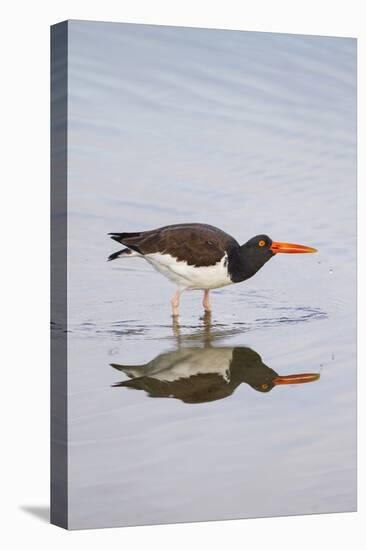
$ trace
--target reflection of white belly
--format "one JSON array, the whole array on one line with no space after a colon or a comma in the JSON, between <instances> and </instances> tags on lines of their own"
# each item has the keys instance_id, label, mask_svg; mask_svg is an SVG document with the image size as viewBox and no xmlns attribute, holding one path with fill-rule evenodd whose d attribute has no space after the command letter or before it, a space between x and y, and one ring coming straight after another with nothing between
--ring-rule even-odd
<instances>
[{"instance_id":1,"label":"reflection of white belly","mask_svg":"<svg viewBox=\"0 0 366 550\"><path fill-rule=\"evenodd\" d=\"M123 368L124 372L131 377L138 377L145 376L167 382L172 382L179 379L184 379L201 374L216 374L222 377L225 381L229 382L230 376L230 365L232 360L233 348L185 348L175 351L162 354L143 367L127 367Z\"/></svg>"},{"instance_id":2,"label":"reflection of white belly","mask_svg":"<svg viewBox=\"0 0 366 550\"><path fill-rule=\"evenodd\" d=\"M212 289L221 287L232 284L227 268L227 256L225 255L219 262L212 266L196 267L188 264L184 261L178 261L169 254L163 254L156 253L143 256L154 268L180 287L188 289Z\"/></svg>"}]
</instances>

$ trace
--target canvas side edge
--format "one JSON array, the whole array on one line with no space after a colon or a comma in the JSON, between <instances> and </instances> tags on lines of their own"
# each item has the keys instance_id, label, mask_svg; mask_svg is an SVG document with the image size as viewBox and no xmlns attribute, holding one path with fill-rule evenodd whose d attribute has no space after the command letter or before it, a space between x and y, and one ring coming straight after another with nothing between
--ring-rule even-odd
<instances>
[{"instance_id":1,"label":"canvas side edge","mask_svg":"<svg viewBox=\"0 0 366 550\"><path fill-rule=\"evenodd\" d=\"M51 389L51 478L50 519L51 523L64 528L68 528L68 466L67 433L67 95L68 83L67 66L68 44L68 22L62 22L51 27L51 219Z\"/></svg>"}]
</instances>

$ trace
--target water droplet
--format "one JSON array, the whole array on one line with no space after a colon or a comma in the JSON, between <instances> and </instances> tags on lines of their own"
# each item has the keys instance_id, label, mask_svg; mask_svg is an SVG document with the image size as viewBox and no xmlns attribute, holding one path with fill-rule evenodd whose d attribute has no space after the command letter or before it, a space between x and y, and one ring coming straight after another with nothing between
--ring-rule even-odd
<instances>
[{"instance_id":1,"label":"water droplet","mask_svg":"<svg viewBox=\"0 0 366 550\"><path fill-rule=\"evenodd\" d=\"M333 269L331 268L329 268L329 274L333 274Z\"/></svg>"}]
</instances>

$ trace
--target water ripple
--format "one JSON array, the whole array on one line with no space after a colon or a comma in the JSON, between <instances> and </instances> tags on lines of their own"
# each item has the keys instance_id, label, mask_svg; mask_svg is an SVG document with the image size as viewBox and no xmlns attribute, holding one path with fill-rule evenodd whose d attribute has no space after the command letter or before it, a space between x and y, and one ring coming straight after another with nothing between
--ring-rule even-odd
<instances>
[{"instance_id":1,"label":"water ripple","mask_svg":"<svg viewBox=\"0 0 366 550\"><path fill-rule=\"evenodd\" d=\"M287 306L280 306L273 308L269 316L254 317L247 321L239 321L233 320L226 322L226 318L221 322L205 317L197 317L191 316L190 322L154 323L147 323L139 319L128 319L116 321L105 321L100 323L88 321L70 326L68 332L71 336L94 338L118 338L122 337L132 340L137 340L141 338L152 340L168 340L177 336L175 328L179 327L179 336L188 340L205 340L209 333L210 340L222 339L242 333L288 325L313 322L326 319L328 316L327 312L319 308L304 306L291 307Z\"/></svg>"}]
</instances>

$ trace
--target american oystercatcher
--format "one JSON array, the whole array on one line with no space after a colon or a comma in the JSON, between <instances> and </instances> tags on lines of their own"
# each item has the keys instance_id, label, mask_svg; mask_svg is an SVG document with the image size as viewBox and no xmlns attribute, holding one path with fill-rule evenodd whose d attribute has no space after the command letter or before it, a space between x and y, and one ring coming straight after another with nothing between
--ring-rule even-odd
<instances>
[{"instance_id":1,"label":"american oystercatcher","mask_svg":"<svg viewBox=\"0 0 366 550\"><path fill-rule=\"evenodd\" d=\"M270 259L277 253L307 253L316 252L316 248L300 245L273 241L266 235L257 235L241 245L231 236L218 228L210 225L195 223L171 225L152 230L129 233L109 233L112 239L122 244L126 247L110 255L108 261L119 258L136 257L145 258L154 268L176 284L178 288L171 301L173 316L177 316L179 312L180 295L185 290L204 290L203 306L206 311L211 311L209 300L209 290L241 282L251 277Z\"/></svg>"},{"instance_id":2,"label":"american oystercatcher","mask_svg":"<svg viewBox=\"0 0 366 550\"><path fill-rule=\"evenodd\" d=\"M247 347L229 347L183 348L170 352L160 354L156 358L145 364L132 366L112 363L111 366L127 375L130 379L114 384L115 387L123 387L143 390L151 397L166 397L178 399L186 403L201 403L213 401L230 396L240 384L245 383L260 392L267 393L275 387L281 385L307 383L320 379L320 373L306 373L287 375L282 376L263 363L259 354Z\"/></svg>"}]
</instances>

